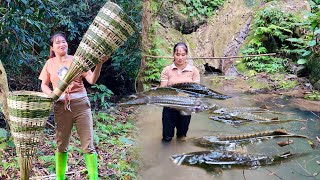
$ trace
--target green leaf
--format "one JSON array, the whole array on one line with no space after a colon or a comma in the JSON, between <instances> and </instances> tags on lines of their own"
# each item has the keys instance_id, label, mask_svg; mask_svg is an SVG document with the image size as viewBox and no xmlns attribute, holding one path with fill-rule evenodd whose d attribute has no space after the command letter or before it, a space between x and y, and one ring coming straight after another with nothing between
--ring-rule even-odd
<instances>
[{"instance_id":1,"label":"green leaf","mask_svg":"<svg viewBox=\"0 0 320 180\"><path fill-rule=\"evenodd\" d=\"M3 142L1 143L0 144L0 150L4 150L3 151L7 148L7 142Z\"/></svg>"},{"instance_id":2,"label":"green leaf","mask_svg":"<svg viewBox=\"0 0 320 180\"><path fill-rule=\"evenodd\" d=\"M285 39L288 41L302 44L304 43L303 39L297 38L287 38L289 39Z\"/></svg>"},{"instance_id":3,"label":"green leaf","mask_svg":"<svg viewBox=\"0 0 320 180\"><path fill-rule=\"evenodd\" d=\"M0 141L3 137L4 139L8 137L8 131L4 130L6 129L0 128Z\"/></svg>"},{"instance_id":4,"label":"green leaf","mask_svg":"<svg viewBox=\"0 0 320 180\"><path fill-rule=\"evenodd\" d=\"M131 145L135 145L137 144L133 141L123 136L118 139L123 143Z\"/></svg>"},{"instance_id":5,"label":"green leaf","mask_svg":"<svg viewBox=\"0 0 320 180\"><path fill-rule=\"evenodd\" d=\"M311 21L311 26L314 30L318 25L318 22L317 21L313 21L312 23Z\"/></svg>"},{"instance_id":6,"label":"green leaf","mask_svg":"<svg viewBox=\"0 0 320 180\"><path fill-rule=\"evenodd\" d=\"M304 57L309 55L313 52L309 51L306 51L301 55Z\"/></svg>"},{"instance_id":7,"label":"green leaf","mask_svg":"<svg viewBox=\"0 0 320 180\"><path fill-rule=\"evenodd\" d=\"M307 60L305 59L299 59L297 62L297 64L302 65L307 63Z\"/></svg>"},{"instance_id":8,"label":"green leaf","mask_svg":"<svg viewBox=\"0 0 320 180\"><path fill-rule=\"evenodd\" d=\"M309 41L308 44L309 47L312 47L316 45L316 40L311 40L313 41Z\"/></svg>"}]
</instances>

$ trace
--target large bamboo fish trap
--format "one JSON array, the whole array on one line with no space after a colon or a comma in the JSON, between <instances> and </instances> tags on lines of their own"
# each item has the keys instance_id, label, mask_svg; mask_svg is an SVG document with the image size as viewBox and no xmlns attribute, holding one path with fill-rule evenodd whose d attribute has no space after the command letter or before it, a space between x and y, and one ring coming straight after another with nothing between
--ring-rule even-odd
<instances>
[{"instance_id":1,"label":"large bamboo fish trap","mask_svg":"<svg viewBox=\"0 0 320 180\"><path fill-rule=\"evenodd\" d=\"M16 152L18 157L18 161L20 169L20 179L25 180L29 179L30 173L32 166L32 160L37 151L38 144L43 137L43 132L53 104L53 100L43 93L31 91L16 91L9 93L7 98L8 102L9 114L9 124L14 143L16 148Z\"/></svg>"},{"instance_id":2,"label":"large bamboo fish trap","mask_svg":"<svg viewBox=\"0 0 320 180\"><path fill-rule=\"evenodd\" d=\"M62 81L59 81L57 89L56 87L51 95L54 100L58 99L72 81L78 77L84 72L86 72L92 68L101 61L101 57L111 55L116 49L127 41L127 38L134 34L136 27L134 21L129 17L126 14L117 4L108 1L100 10L85 34L81 42L74 55L73 61Z\"/></svg>"}]
</instances>

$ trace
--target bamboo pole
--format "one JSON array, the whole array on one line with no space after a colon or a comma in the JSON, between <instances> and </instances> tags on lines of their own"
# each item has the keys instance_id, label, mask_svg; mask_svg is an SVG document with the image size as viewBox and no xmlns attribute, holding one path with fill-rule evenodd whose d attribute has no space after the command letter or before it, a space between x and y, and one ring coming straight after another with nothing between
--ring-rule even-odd
<instances>
[{"instance_id":1,"label":"bamboo pole","mask_svg":"<svg viewBox=\"0 0 320 180\"><path fill-rule=\"evenodd\" d=\"M274 56L277 54L275 53L269 53L265 54L261 54L253 55L235 56L219 57L188 57L191 59L227 59L240 58L251 57L268 56ZM144 54L142 54L142 56L151 58L160 58L169 59L173 59L173 57L167 56L156 56Z\"/></svg>"}]
</instances>

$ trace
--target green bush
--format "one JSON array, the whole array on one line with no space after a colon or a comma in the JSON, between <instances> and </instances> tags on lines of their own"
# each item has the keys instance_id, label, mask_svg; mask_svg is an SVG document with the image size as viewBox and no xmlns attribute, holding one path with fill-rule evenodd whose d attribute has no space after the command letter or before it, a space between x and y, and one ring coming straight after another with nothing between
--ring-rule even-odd
<instances>
[{"instance_id":1,"label":"green bush","mask_svg":"<svg viewBox=\"0 0 320 180\"><path fill-rule=\"evenodd\" d=\"M39 69L44 65L44 61L47 57L49 52L48 43L48 39L51 33L51 29L58 21L56 13L58 9L55 3L48 0L37 0L33 1L19 0L14 1L0 1L0 52L1 60L7 72L9 82L14 83L14 86L9 86L14 89L20 89L22 88L30 90L39 88L39 82L37 78L39 73Z\"/></svg>"},{"instance_id":2,"label":"green bush","mask_svg":"<svg viewBox=\"0 0 320 180\"><path fill-rule=\"evenodd\" d=\"M279 72L284 70L284 62L287 61L286 55L289 52L285 50L292 48L286 40L294 36L294 31L297 26L295 23L299 20L291 14L281 11L280 9L267 7L259 11L255 14L254 19L252 23L252 30L251 39L248 45L242 49L242 53L246 55L252 54L256 54L273 53L275 52L279 54L276 58L271 56L267 57L265 56L244 58L244 62L246 65L248 67L259 72L263 71L271 73Z\"/></svg>"},{"instance_id":3,"label":"green bush","mask_svg":"<svg viewBox=\"0 0 320 180\"><path fill-rule=\"evenodd\" d=\"M186 0L185 3L185 8L184 6L181 10L181 12L188 15L189 17L190 18L205 19L213 15L214 11L224 4L224 0Z\"/></svg>"},{"instance_id":4,"label":"green bush","mask_svg":"<svg viewBox=\"0 0 320 180\"><path fill-rule=\"evenodd\" d=\"M114 93L105 86L106 85L100 84L96 84L90 87L94 88L92 89L97 89L98 91L93 92L88 95L89 99L92 101L94 106L93 109L97 110L102 109L107 109L110 105L110 104L107 100L111 99L110 98L113 94Z\"/></svg>"}]
</instances>

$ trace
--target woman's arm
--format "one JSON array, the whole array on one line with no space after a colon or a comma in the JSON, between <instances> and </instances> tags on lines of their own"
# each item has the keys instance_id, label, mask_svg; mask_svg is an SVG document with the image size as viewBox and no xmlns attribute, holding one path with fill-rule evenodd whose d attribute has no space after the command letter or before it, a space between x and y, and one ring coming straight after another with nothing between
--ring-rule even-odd
<instances>
[{"instance_id":1,"label":"woman's arm","mask_svg":"<svg viewBox=\"0 0 320 180\"><path fill-rule=\"evenodd\" d=\"M168 85L168 81L161 81L160 83L160 87L164 87Z\"/></svg>"},{"instance_id":2,"label":"woman's arm","mask_svg":"<svg viewBox=\"0 0 320 180\"><path fill-rule=\"evenodd\" d=\"M166 68L164 68L161 73L160 80L160 87L164 87L168 85L168 83L169 77L168 72Z\"/></svg>"},{"instance_id":3,"label":"woman's arm","mask_svg":"<svg viewBox=\"0 0 320 180\"><path fill-rule=\"evenodd\" d=\"M42 80L41 84L41 88L44 93L48 95L49 95L53 92L52 91L49 86L49 81L45 80Z\"/></svg>"},{"instance_id":4,"label":"woman's arm","mask_svg":"<svg viewBox=\"0 0 320 180\"><path fill-rule=\"evenodd\" d=\"M192 78L193 82L198 83L199 85L200 81L200 73L198 69L194 66L193 67L193 73L194 71Z\"/></svg>"},{"instance_id":5,"label":"woman's arm","mask_svg":"<svg viewBox=\"0 0 320 180\"><path fill-rule=\"evenodd\" d=\"M96 66L92 74L86 76L85 79L86 79L88 83L93 84L95 84L100 75L101 70L102 66L102 64L108 60L109 58L109 56L104 56L106 57L102 57L102 61L96 65Z\"/></svg>"}]
</instances>

